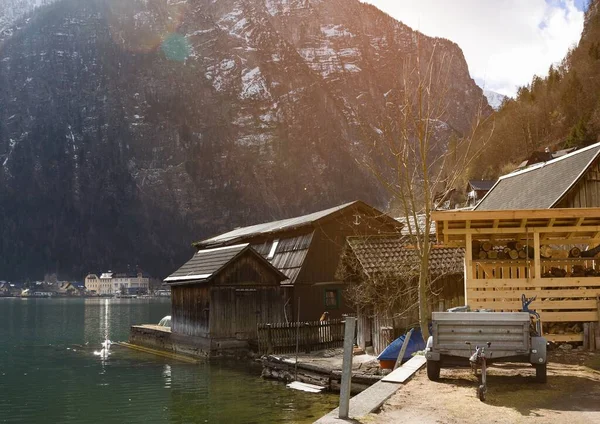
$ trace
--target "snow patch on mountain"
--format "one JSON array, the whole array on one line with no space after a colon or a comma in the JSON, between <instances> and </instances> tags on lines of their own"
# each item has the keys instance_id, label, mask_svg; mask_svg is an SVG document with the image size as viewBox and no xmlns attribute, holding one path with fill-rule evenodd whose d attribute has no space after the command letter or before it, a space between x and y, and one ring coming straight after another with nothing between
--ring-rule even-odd
<instances>
[{"instance_id":1,"label":"snow patch on mountain","mask_svg":"<svg viewBox=\"0 0 600 424\"><path fill-rule=\"evenodd\" d=\"M490 106L495 110L499 110L503 102L507 97L507 96L501 94L490 90L483 90L484 94L487 99Z\"/></svg>"}]
</instances>

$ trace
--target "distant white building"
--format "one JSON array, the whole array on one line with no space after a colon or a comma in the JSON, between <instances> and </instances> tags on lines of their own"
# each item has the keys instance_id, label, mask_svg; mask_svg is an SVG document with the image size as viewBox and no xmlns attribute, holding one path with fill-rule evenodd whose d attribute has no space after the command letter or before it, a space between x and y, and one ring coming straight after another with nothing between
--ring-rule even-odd
<instances>
[{"instance_id":1,"label":"distant white building","mask_svg":"<svg viewBox=\"0 0 600 424\"><path fill-rule=\"evenodd\" d=\"M99 277L95 274L90 274L85 277L85 286L88 291L100 295L114 295L123 293L130 294L144 294L148 292L149 288L149 278L143 276L141 271L134 275L130 274L120 274L110 271L103 273Z\"/></svg>"}]
</instances>

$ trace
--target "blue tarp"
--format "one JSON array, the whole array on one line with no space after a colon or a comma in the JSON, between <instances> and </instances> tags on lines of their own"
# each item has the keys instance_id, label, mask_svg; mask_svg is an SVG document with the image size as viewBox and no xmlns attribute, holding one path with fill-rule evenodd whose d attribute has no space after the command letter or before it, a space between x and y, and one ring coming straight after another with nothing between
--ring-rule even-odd
<instances>
[{"instance_id":1,"label":"blue tarp","mask_svg":"<svg viewBox=\"0 0 600 424\"><path fill-rule=\"evenodd\" d=\"M409 341L408 340L408 345L402 361L405 361L411 358L414 353L425 349L426 345L423 339L421 331L419 328L415 328ZM402 335L391 343L377 358L379 360L397 360L399 354L405 339L406 335Z\"/></svg>"}]
</instances>

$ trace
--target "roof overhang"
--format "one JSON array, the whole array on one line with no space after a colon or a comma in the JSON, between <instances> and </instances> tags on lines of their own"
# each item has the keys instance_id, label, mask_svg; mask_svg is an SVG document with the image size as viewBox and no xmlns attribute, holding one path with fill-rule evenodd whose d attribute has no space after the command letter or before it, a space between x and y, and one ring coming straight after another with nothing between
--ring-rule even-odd
<instances>
[{"instance_id":1,"label":"roof overhang","mask_svg":"<svg viewBox=\"0 0 600 424\"><path fill-rule=\"evenodd\" d=\"M535 233L544 235L542 244L577 244L600 243L600 208L581 208L579 209L540 209L518 210L464 211L432 211L432 220L436 222L436 233L438 241L449 246L465 246L468 235L473 240L506 240L515 239L522 240L533 239Z\"/></svg>"},{"instance_id":2,"label":"roof overhang","mask_svg":"<svg viewBox=\"0 0 600 424\"><path fill-rule=\"evenodd\" d=\"M167 283L180 282L185 282L193 280L205 280L211 277L214 274L202 274L200 275L191 275L187 276L169 277L163 280Z\"/></svg>"}]
</instances>

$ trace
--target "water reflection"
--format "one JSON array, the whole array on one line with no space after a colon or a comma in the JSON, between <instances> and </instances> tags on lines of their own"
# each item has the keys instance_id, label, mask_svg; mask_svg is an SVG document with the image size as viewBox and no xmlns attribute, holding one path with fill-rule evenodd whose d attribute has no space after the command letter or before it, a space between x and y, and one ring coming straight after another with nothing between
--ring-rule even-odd
<instances>
[{"instance_id":1,"label":"water reflection","mask_svg":"<svg viewBox=\"0 0 600 424\"><path fill-rule=\"evenodd\" d=\"M8 301L0 300L0 321L8 324L0 328L0 413L0 422L24 424L41 422L80 423L228 423L293 423L310 422L335 406L335 396L312 395L286 389L282 384L260 379L260 369L245 362L202 362L198 364L181 363L112 345L109 357L104 359L94 355L108 339L114 341L127 340L130 325L158 321L170 312L170 300L118 299L32 299L22 302L18 299Z\"/></svg>"}]
</instances>

